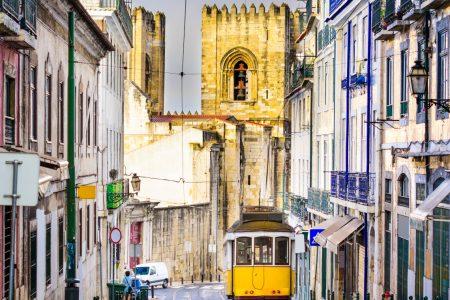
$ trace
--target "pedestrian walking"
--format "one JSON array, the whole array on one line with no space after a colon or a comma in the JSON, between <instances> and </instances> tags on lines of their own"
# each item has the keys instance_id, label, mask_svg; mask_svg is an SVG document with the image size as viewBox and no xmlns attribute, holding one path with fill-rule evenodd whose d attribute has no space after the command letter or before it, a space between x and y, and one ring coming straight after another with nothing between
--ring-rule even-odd
<instances>
[{"instance_id":1,"label":"pedestrian walking","mask_svg":"<svg viewBox=\"0 0 450 300\"><path fill-rule=\"evenodd\" d=\"M130 275L130 271L126 271L122 282L125 286L124 293L124 299L127 300L131 300L132 293L133 291L131 273Z\"/></svg>"}]
</instances>

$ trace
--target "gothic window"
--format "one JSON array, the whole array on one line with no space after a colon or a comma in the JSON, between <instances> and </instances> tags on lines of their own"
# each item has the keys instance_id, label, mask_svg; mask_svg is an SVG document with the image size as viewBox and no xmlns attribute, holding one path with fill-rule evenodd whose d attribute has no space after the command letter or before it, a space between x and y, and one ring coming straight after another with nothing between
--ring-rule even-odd
<instances>
[{"instance_id":1,"label":"gothic window","mask_svg":"<svg viewBox=\"0 0 450 300\"><path fill-rule=\"evenodd\" d=\"M400 206L404 206L409 207L409 181L408 177L404 174L401 174L398 180L398 203Z\"/></svg>"},{"instance_id":2,"label":"gothic window","mask_svg":"<svg viewBox=\"0 0 450 300\"><path fill-rule=\"evenodd\" d=\"M151 72L151 63L149 55L147 54L145 57L145 83L144 81L145 87L145 92L147 92L148 93L150 88Z\"/></svg>"},{"instance_id":3,"label":"gothic window","mask_svg":"<svg viewBox=\"0 0 450 300\"><path fill-rule=\"evenodd\" d=\"M234 100L240 101L247 100L248 96L248 89L247 85L248 83L247 72L248 68L247 64L243 61L239 61L235 64L234 69Z\"/></svg>"}]
</instances>

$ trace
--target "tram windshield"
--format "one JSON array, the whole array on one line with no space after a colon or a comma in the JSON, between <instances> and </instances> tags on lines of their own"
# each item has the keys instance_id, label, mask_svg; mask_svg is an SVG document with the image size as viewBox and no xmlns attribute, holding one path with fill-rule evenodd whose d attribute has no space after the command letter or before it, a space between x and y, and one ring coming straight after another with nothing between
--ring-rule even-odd
<instances>
[{"instance_id":1,"label":"tram windshield","mask_svg":"<svg viewBox=\"0 0 450 300\"><path fill-rule=\"evenodd\" d=\"M237 248L236 255L236 264L239 265L249 265L253 262L251 261L252 249L252 239L249 237L238 237L236 241Z\"/></svg>"},{"instance_id":2,"label":"tram windshield","mask_svg":"<svg viewBox=\"0 0 450 300\"><path fill-rule=\"evenodd\" d=\"M254 263L255 265L268 264L272 264L272 249L273 241L271 237L256 237L254 240Z\"/></svg>"},{"instance_id":3,"label":"tram windshield","mask_svg":"<svg viewBox=\"0 0 450 300\"><path fill-rule=\"evenodd\" d=\"M288 247L289 239L286 237L277 237L275 240L275 264L278 265L288 265L289 263L289 259Z\"/></svg>"}]
</instances>

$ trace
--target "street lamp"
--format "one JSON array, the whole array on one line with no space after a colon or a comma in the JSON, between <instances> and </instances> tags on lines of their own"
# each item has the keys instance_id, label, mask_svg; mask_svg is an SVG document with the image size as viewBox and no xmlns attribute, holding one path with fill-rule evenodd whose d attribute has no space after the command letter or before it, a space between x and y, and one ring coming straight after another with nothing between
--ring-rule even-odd
<instances>
[{"instance_id":1,"label":"street lamp","mask_svg":"<svg viewBox=\"0 0 450 300\"><path fill-rule=\"evenodd\" d=\"M428 73L426 69L423 65L421 60L416 60L414 66L412 66L411 70L408 76L409 77L411 90L413 95L418 96L424 95L426 93L428 78L429 77Z\"/></svg>"},{"instance_id":2,"label":"street lamp","mask_svg":"<svg viewBox=\"0 0 450 300\"><path fill-rule=\"evenodd\" d=\"M140 191L140 186L141 180L137 174L135 173L134 173L131 180L131 184L133 189L136 194Z\"/></svg>"},{"instance_id":3,"label":"street lamp","mask_svg":"<svg viewBox=\"0 0 450 300\"><path fill-rule=\"evenodd\" d=\"M427 93L428 83L428 79L429 75L427 69L423 65L421 60L416 60L414 65L411 70L408 76L410 81L411 90L412 94L416 96L418 101L425 101L418 98L423 96ZM442 109L446 111L446 112L450 112L450 99L429 99L425 105L425 109L430 108L433 104L437 106L438 109Z\"/></svg>"}]
</instances>

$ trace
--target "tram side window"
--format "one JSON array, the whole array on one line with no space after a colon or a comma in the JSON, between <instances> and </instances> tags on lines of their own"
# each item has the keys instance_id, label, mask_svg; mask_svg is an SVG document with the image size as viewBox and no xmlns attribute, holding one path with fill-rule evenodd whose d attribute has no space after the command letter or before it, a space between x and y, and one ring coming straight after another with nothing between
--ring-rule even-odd
<instances>
[{"instance_id":1,"label":"tram side window","mask_svg":"<svg viewBox=\"0 0 450 300\"><path fill-rule=\"evenodd\" d=\"M236 239L236 245L237 249L236 254L236 264L239 265L251 265L252 244L252 239L249 237L241 237Z\"/></svg>"},{"instance_id":2,"label":"tram side window","mask_svg":"<svg viewBox=\"0 0 450 300\"><path fill-rule=\"evenodd\" d=\"M271 237L256 237L254 241L254 264L257 265L272 264L272 253L273 241Z\"/></svg>"},{"instance_id":3,"label":"tram side window","mask_svg":"<svg viewBox=\"0 0 450 300\"><path fill-rule=\"evenodd\" d=\"M289 239L286 237L277 237L275 240L275 264L278 265L288 265L289 263L289 256L288 247Z\"/></svg>"}]
</instances>

